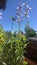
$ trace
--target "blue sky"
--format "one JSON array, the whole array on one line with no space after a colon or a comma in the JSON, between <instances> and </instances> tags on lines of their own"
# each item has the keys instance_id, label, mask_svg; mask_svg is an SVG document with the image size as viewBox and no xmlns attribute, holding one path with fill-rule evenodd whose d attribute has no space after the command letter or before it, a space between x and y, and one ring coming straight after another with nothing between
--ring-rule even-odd
<instances>
[{"instance_id":1,"label":"blue sky","mask_svg":"<svg viewBox=\"0 0 37 65\"><path fill-rule=\"evenodd\" d=\"M6 30L10 31L8 30L12 31L12 22L13 22L10 18L10 17L15 15L16 11L16 7L17 7L19 2L27 2L28 4L31 8L30 13L29 11L30 18L29 16L29 21L30 23L29 24L33 29L37 31L37 0L7 0L6 8L3 12L3 10L1 10L3 14L2 16L3 18L4 19L0 20L0 26L1 24L6 32ZM25 18L23 22L21 25L21 28L24 32L24 28L26 23ZM16 27L16 30L18 28L17 24L14 24L14 31Z\"/></svg>"}]
</instances>

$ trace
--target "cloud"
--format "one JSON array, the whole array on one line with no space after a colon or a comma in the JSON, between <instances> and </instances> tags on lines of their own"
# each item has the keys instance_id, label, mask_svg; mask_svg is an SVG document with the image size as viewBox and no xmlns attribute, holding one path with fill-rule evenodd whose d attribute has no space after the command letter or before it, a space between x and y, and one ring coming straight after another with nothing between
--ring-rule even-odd
<instances>
[{"instance_id":1,"label":"cloud","mask_svg":"<svg viewBox=\"0 0 37 65\"><path fill-rule=\"evenodd\" d=\"M2 19L2 16L0 16L0 19Z\"/></svg>"},{"instance_id":2,"label":"cloud","mask_svg":"<svg viewBox=\"0 0 37 65\"><path fill-rule=\"evenodd\" d=\"M2 15L2 12L0 12L0 15Z\"/></svg>"}]
</instances>

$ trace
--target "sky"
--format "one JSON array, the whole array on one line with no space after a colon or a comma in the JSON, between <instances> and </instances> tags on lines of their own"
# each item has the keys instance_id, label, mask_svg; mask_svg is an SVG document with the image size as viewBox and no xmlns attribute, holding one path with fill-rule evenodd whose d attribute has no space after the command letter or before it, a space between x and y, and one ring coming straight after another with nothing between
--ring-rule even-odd
<instances>
[{"instance_id":1,"label":"sky","mask_svg":"<svg viewBox=\"0 0 37 65\"><path fill-rule=\"evenodd\" d=\"M13 25L12 21L13 22L11 19L11 16L15 16L16 10L17 7L19 2L23 3L24 2L28 3L28 4L31 8L30 12L29 13L29 17L30 15L29 20L29 24L33 29L37 31L37 0L7 0L6 8L3 12L3 10L0 10L1 13L2 11L2 19L0 21L0 25L2 25L2 27L3 27L5 31L15 31L15 28L17 31L18 27L18 24L16 23ZM23 32L26 24L26 23L25 19L24 19L22 24L21 25L21 29Z\"/></svg>"}]
</instances>

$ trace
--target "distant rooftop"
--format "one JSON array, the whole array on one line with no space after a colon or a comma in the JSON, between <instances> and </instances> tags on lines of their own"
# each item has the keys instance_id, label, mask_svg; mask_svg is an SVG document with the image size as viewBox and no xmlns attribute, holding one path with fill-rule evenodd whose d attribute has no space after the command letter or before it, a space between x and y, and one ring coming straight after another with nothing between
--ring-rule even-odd
<instances>
[{"instance_id":1,"label":"distant rooftop","mask_svg":"<svg viewBox=\"0 0 37 65\"><path fill-rule=\"evenodd\" d=\"M0 0L0 9L1 9L5 10L6 6L6 4L7 0Z\"/></svg>"},{"instance_id":2,"label":"distant rooftop","mask_svg":"<svg viewBox=\"0 0 37 65\"><path fill-rule=\"evenodd\" d=\"M37 36L35 37L29 37L28 40L29 42L29 40L33 41L37 41Z\"/></svg>"}]
</instances>

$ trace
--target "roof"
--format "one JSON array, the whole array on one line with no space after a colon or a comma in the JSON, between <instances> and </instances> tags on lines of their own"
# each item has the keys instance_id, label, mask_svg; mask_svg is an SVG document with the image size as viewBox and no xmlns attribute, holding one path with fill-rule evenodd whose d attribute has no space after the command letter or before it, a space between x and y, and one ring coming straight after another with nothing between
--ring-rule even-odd
<instances>
[{"instance_id":1,"label":"roof","mask_svg":"<svg viewBox=\"0 0 37 65\"><path fill-rule=\"evenodd\" d=\"M31 41L36 41L37 43L37 37L29 37L26 42Z\"/></svg>"},{"instance_id":2,"label":"roof","mask_svg":"<svg viewBox=\"0 0 37 65\"><path fill-rule=\"evenodd\" d=\"M37 41L37 37L31 37L28 39L35 41Z\"/></svg>"},{"instance_id":3,"label":"roof","mask_svg":"<svg viewBox=\"0 0 37 65\"><path fill-rule=\"evenodd\" d=\"M1 9L5 10L6 6L6 4L7 0L0 0L0 9Z\"/></svg>"}]
</instances>

